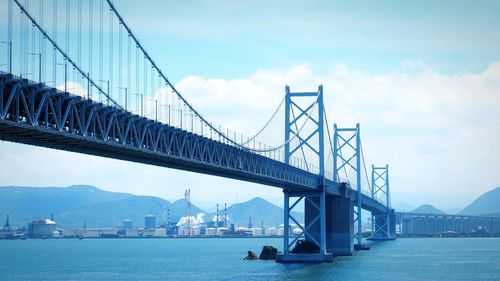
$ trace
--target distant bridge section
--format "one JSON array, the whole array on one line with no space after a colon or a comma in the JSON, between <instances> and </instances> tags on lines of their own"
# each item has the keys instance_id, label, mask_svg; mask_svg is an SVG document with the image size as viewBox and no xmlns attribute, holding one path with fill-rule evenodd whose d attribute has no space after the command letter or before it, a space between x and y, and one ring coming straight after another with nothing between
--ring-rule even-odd
<instances>
[{"instance_id":1,"label":"distant bridge section","mask_svg":"<svg viewBox=\"0 0 500 281\"><path fill-rule=\"evenodd\" d=\"M398 212L396 215L396 221L399 226L400 234L405 236L408 235L431 235L448 232L455 232L459 234L469 234L481 232L488 233L500 233L500 218L490 217L459 215L437 214L429 214L405 212Z\"/></svg>"}]
</instances>

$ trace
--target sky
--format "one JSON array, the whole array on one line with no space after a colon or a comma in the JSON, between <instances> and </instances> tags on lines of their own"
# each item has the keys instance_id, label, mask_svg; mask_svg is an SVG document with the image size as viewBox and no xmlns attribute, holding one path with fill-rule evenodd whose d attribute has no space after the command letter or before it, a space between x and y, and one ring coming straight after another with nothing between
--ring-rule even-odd
<instances>
[{"instance_id":1,"label":"sky","mask_svg":"<svg viewBox=\"0 0 500 281\"><path fill-rule=\"evenodd\" d=\"M267 121L282 98L286 84L294 90L314 91L320 83L324 86L325 104L330 121L346 127L360 123L362 140L367 163L380 165L389 164L392 202L417 206L426 202L443 209L462 208L479 195L500 185L500 32L500 2L495 1L295 1L148 1L140 5L137 1L113 1L133 31L157 63L192 104L208 119L238 131L255 132ZM193 203L206 208L225 202L230 204L260 196L282 206L282 192L276 188L163 168L0 141L0 161L4 164L0 173L0 185L68 186L74 184L91 184L106 190L156 196L171 200L182 198L185 189L190 188Z\"/></svg>"}]
</instances>

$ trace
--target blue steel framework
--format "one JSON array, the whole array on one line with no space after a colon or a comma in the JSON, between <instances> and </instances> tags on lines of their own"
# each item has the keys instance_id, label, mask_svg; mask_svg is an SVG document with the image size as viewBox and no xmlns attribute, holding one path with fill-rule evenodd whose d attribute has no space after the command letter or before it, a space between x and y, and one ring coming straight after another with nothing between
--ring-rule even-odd
<instances>
[{"instance_id":1,"label":"blue steel framework","mask_svg":"<svg viewBox=\"0 0 500 281\"><path fill-rule=\"evenodd\" d=\"M391 224L395 223L392 216L390 200L389 177L389 169L388 165L381 167L376 167L372 164L371 193L372 199L377 200L379 195L385 196L385 200L387 209L387 213L372 213L372 234L370 239L375 240L390 239L394 239L395 232L394 234L392 230Z\"/></svg>"},{"instance_id":2,"label":"blue steel framework","mask_svg":"<svg viewBox=\"0 0 500 281\"><path fill-rule=\"evenodd\" d=\"M340 182L340 174L342 171L346 171L345 168L349 168L356 172L356 182L357 198L363 198L361 191L361 153L360 130L359 124L356 124L356 128L338 128L336 123L334 125L333 150L334 158L333 167L334 181ZM355 223L357 223L357 229L356 238L358 246L362 244L362 200L358 200L354 209L355 217Z\"/></svg>"},{"instance_id":3,"label":"blue steel framework","mask_svg":"<svg viewBox=\"0 0 500 281\"><path fill-rule=\"evenodd\" d=\"M302 237L314 243L318 246L319 250L318 260L323 259L327 255L326 246L325 198L326 194L325 187L324 136L323 87L320 85L317 92L290 92L290 88L286 85L285 94L285 163L289 164L291 158L294 153L304 152L304 148L307 148L318 156L319 175L317 183L317 188L315 191L296 193L289 189L284 189L284 226L283 261L289 261L294 260L296 256L290 252L290 248ZM314 213L310 221L308 221L304 227L291 214L292 210L304 199L305 205L311 205ZM297 125L301 120L306 118L314 123L314 130L305 136L301 136ZM290 229L290 219L303 231L294 238L292 242L289 241ZM310 104L306 107L300 106L296 99L307 98L315 97L315 101ZM298 144L292 147L289 141L291 133L297 134ZM319 228L319 235L315 237L309 233L312 227ZM317 116L311 116L307 113L317 105ZM290 198L298 197L290 207ZM294 115L294 108L299 111L298 115ZM317 139L317 146L313 141Z\"/></svg>"},{"instance_id":4,"label":"blue steel framework","mask_svg":"<svg viewBox=\"0 0 500 281\"><path fill-rule=\"evenodd\" d=\"M12 74L12 54L9 55L9 73L0 72L0 139L15 142L167 167L247 181L282 188L285 194L285 215L286 239L284 251L288 256L290 248L298 238L289 244L290 220L294 221L304 232L301 236L316 243L320 250L319 257L303 258L310 261L324 261L327 255L326 240L331 238L325 234L325 196L342 196L356 203L358 215L363 208L373 213L385 213L389 209L381 203L361 193L360 174L360 146L359 125L354 129L337 129L335 124L334 151L334 181L325 178L324 121L323 87L319 85L318 92L304 93L291 93L289 87L286 88L285 145L274 148L254 149L239 143L201 117L177 91L145 51L110 1L105 0L110 6L111 14L118 18L120 25L127 30L129 46L132 39L136 46L136 56L140 49L150 65L185 105L220 138L210 138L173 126L162 123L128 111L111 97L110 90L112 81L99 78L99 82L107 82L107 92L94 82L91 73L82 66L80 54L76 63L57 43L43 28L17 0L9 0L8 39L9 51L12 51L12 1L20 8L22 17L26 17L25 27L32 26L33 37L37 28L41 34L39 40L51 43L54 54L54 74L56 65L64 66L64 91L52 87L23 78ZM349 159L342 157L341 148L346 145L355 148L347 140L340 137L340 132L355 131L356 150L357 191L352 190L349 184L339 184L338 172L347 166L353 167ZM319 168L316 172L308 163L300 168L290 163L292 155L301 152L306 158L303 149L310 149L318 158ZM86 98L68 93L68 65L72 68L75 81L83 81L87 88ZM290 211L304 198L306 213L313 213L306 216L305 227L290 215ZM297 122L305 117L317 127L310 135L302 136L302 127L298 129ZM261 152L272 152L284 146L285 150L284 162L263 156ZM291 98L317 97L309 107L302 108ZM90 90L93 86L106 99L106 104L92 100ZM28 69L27 59L21 59L29 54L20 53L20 59L24 65L24 70ZM55 54L59 54L65 63L58 63ZM292 197L299 199L290 206L288 199ZM117 88L131 90L131 86L123 87L120 81ZM68 48L68 22L66 32L66 51ZM317 117L312 117L314 108L318 111ZM66 6L66 17L70 8L69 1ZM81 32L79 31L79 50L81 47ZM300 110L296 117L293 108ZM338 158L342 161L339 168L337 164ZM125 90L125 102L129 92ZM340 140L347 141L340 146ZM297 144L291 140L299 140ZM42 71L38 70L39 77Z\"/></svg>"}]
</instances>

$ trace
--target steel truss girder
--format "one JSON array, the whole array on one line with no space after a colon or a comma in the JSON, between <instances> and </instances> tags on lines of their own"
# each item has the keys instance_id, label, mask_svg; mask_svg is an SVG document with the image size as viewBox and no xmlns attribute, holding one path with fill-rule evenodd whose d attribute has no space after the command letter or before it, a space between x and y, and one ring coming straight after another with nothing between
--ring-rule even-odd
<instances>
[{"instance_id":1,"label":"steel truss girder","mask_svg":"<svg viewBox=\"0 0 500 281\"><path fill-rule=\"evenodd\" d=\"M165 157L197 168L187 170L201 171L201 166L213 167L228 174L233 178L251 178L251 181L281 187L286 187L307 190L317 190L319 176L257 154L167 125L135 115L121 109L109 106L66 93L8 74L0 73L0 123L8 128L21 127L25 130L33 129L38 134L64 136L68 137L68 144L71 139L77 139L79 144L89 148L95 144L106 144L127 149L139 150L145 153L153 153L159 157ZM0 134L0 139L26 143L34 143L38 140L24 138L12 131L2 130ZM110 157L109 153L102 150L85 153ZM38 145L59 147L56 143ZM61 144L67 151L73 148ZM123 150L111 154L127 152Z\"/></svg>"}]
</instances>

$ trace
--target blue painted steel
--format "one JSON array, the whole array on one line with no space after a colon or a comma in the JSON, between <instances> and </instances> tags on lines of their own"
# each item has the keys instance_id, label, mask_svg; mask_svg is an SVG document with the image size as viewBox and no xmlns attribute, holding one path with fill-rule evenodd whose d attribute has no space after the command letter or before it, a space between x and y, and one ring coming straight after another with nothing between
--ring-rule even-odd
<instances>
[{"instance_id":1,"label":"blue painted steel","mask_svg":"<svg viewBox=\"0 0 500 281\"><path fill-rule=\"evenodd\" d=\"M317 186L317 191L305 193L296 196L289 190L284 190L284 251L282 259L284 261L294 259L290 256L290 249L301 236L308 240L315 243L319 247L321 255L326 255L326 228L325 205L325 188L324 138L323 87L320 85L317 92L290 92L290 87L286 85L285 92L285 163L288 164L293 154L300 150L305 158L304 148L309 148L312 152L318 156L318 160L319 172ZM290 213L293 209L302 199L313 205L318 214L312 218L311 222L303 227ZM312 120L316 126L312 133L304 137L300 135L300 131L298 128L298 121L306 118ZM291 219L298 227L302 229L302 233L289 243L290 221ZM305 97L316 97L315 101L303 109L293 98L302 98ZM319 240L308 232L315 224L319 224ZM298 138L298 144L292 148L292 143L289 143L291 132ZM317 117L308 113L314 106L317 106L318 113ZM290 208L289 201L291 197L299 197ZM317 147L314 147L313 138L318 135L318 142ZM319 197L319 207L311 198L315 198ZM300 111L297 116L293 113L293 107Z\"/></svg>"},{"instance_id":2,"label":"blue painted steel","mask_svg":"<svg viewBox=\"0 0 500 281\"><path fill-rule=\"evenodd\" d=\"M361 185L361 159L360 142L361 144L360 137L360 129L359 124L360 123L356 124L356 170L357 192L358 196L357 207L357 244L360 245L362 244L362 209L361 204L362 206Z\"/></svg>"},{"instance_id":3,"label":"blue painted steel","mask_svg":"<svg viewBox=\"0 0 500 281\"><path fill-rule=\"evenodd\" d=\"M356 214L355 222L357 223L357 229L356 238L358 246L362 244L362 215L363 195L361 191L361 152L360 127L357 123L355 128L338 128L336 124L334 124L334 137L333 141L334 149L334 163L333 167L334 179L338 182L340 182L340 175L341 171L345 171L345 167L349 167L356 172L356 191L358 200L356 201L356 205L354 213ZM355 166L351 163L355 159ZM348 152L347 156L343 153Z\"/></svg>"},{"instance_id":4,"label":"blue painted steel","mask_svg":"<svg viewBox=\"0 0 500 281\"><path fill-rule=\"evenodd\" d=\"M395 234L395 229L393 229L395 226L394 218L391 217L394 215L394 210L391 210L390 202L389 179L389 172L388 165L381 167L376 167L372 164L372 171L371 194L373 200L377 200L378 194L382 194L385 198L386 202L386 212L380 213L372 213L372 232L371 239L393 239Z\"/></svg>"}]
</instances>

